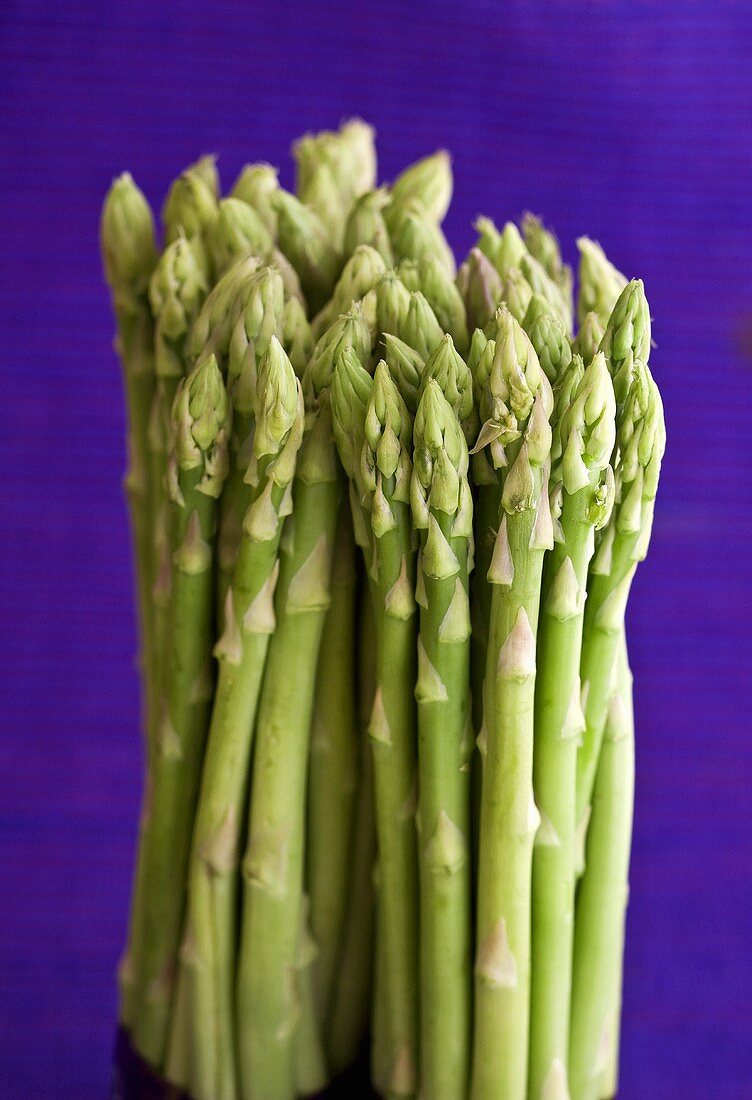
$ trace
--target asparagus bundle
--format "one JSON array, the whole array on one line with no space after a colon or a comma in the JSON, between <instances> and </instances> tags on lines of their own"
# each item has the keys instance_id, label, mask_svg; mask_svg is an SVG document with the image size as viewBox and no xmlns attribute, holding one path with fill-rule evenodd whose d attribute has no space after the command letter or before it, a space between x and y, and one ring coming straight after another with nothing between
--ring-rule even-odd
<instances>
[{"instance_id":1,"label":"asparagus bundle","mask_svg":"<svg viewBox=\"0 0 752 1100\"><path fill-rule=\"evenodd\" d=\"M453 190L450 157L441 151L410 166L390 185L378 186L373 130L355 120L295 143L296 193L282 189L273 166L252 162L223 198L214 158L203 157L177 177L163 206L164 249L158 252L150 207L127 173L114 182L101 217L105 273L112 290L128 410L129 494L137 585L147 771L127 949L120 970L122 1026L138 1056L194 1100L288 1100L320 1092L359 1061L379 1095L395 1100L608 1100L617 1090L622 963L633 794L634 724L624 614L637 564L647 553L665 435L660 397L649 369L650 319L642 282L623 277L596 243L581 237L578 294L554 234L532 215L501 227L479 217L477 242L458 269L441 227Z\"/></svg>"}]
</instances>

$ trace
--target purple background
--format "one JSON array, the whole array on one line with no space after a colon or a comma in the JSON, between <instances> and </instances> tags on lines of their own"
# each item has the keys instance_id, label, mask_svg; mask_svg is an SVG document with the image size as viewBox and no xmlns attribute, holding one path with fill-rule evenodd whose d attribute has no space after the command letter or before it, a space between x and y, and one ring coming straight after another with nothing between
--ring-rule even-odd
<instances>
[{"instance_id":1,"label":"purple background","mask_svg":"<svg viewBox=\"0 0 752 1100\"><path fill-rule=\"evenodd\" d=\"M629 613L639 726L638 797L627 962L623 1087L625 1100L742 1100L751 1096L752 726L750 719L752 477L752 373L741 335L752 346L752 113L752 18L745 3L494 3L349 3L114 2L7 2L0 16L0 326L4 505L0 555L2 763L0 806L0 1094L9 1098L105 1096L115 1008L114 969L124 934L140 774L127 520L119 483L124 461L121 389L96 244L99 205L112 176L127 166L157 206L178 169L201 152L216 151L228 185L245 159L268 158L291 183L288 143L298 133L359 112L379 128L382 173L388 180L409 159L443 145L453 152L458 186L446 229L457 250L467 249L479 210L501 219L533 209L557 228L571 260L576 234L599 238L621 269L644 277L655 320L653 369L665 395L669 442L651 556L639 573Z\"/></svg>"}]
</instances>

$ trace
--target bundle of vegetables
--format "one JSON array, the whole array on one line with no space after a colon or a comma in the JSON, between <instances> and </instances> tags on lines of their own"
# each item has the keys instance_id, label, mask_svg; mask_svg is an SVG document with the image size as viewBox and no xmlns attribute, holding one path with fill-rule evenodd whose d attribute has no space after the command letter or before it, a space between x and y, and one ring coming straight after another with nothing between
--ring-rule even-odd
<instances>
[{"instance_id":1,"label":"bundle of vegetables","mask_svg":"<svg viewBox=\"0 0 752 1100\"><path fill-rule=\"evenodd\" d=\"M121 1022L138 1054L196 1100L289 1100L321 1091L370 1043L371 1082L383 1097L431 1100L600 1100L616 1093L622 955L632 812L633 721L624 618L631 580L647 550L664 440L661 400L649 370L650 320L642 283L622 276L593 241L581 238L577 297L554 235L534 216L502 227L478 218L478 241L458 271L441 227L452 193L451 161L443 151L413 164L390 186L377 186L373 130L356 120L296 142L297 194L285 192L268 164L249 164L223 199L213 158L202 158L174 181L163 209L164 247L160 254L149 206L127 173L113 183L101 218L105 270L112 292L128 410L129 492L140 623L146 775L128 946L120 969Z\"/></svg>"}]
</instances>

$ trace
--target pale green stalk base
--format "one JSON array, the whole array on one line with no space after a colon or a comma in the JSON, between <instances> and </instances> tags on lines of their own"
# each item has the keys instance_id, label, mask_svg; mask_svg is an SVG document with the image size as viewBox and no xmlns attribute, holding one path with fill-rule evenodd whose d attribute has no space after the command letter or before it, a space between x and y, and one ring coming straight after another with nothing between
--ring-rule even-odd
<instances>
[{"instance_id":1,"label":"pale green stalk base","mask_svg":"<svg viewBox=\"0 0 752 1100\"><path fill-rule=\"evenodd\" d=\"M576 904L570 1047L570 1087L572 1100L598 1100L611 1053L614 1022L613 1013L617 995L623 939L632 820L634 783L634 744L631 708L631 678L626 657L626 648L622 648L617 666L616 690L621 698L621 711L618 722L610 715L599 759L588 837L585 870L579 885Z\"/></svg>"},{"instance_id":2,"label":"pale green stalk base","mask_svg":"<svg viewBox=\"0 0 752 1100\"><path fill-rule=\"evenodd\" d=\"M537 626L543 552L529 549L535 514L533 509L507 516L509 547L515 571L512 586L493 586L486 684L487 716L481 802L477 916L478 943L475 970L475 1016L471 1100L525 1100L527 1084L532 849L537 823L532 790L535 671L515 678L500 676L497 669L500 654L523 608L534 636Z\"/></svg>"},{"instance_id":3,"label":"pale green stalk base","mask_svg":"<svg viewBox=\"0 0 752 1100\"><path fill-rule=\"evenodd\" d=\"M130 1030L136 1048L156 1068L163 1066L186 894L186 877L195 805L198 792L211 693L209 674L213 632L214 586L211 551L193 573L176 566L174 570L168 637L165 708L159 729L160 740L144 834L143 903L135 918L133 963L139 1007ZM191 514L197 514L202 538L209 549L213 535L215 501L194 488L203 475L201 470L181 475L181 489L185 502L176 525L176 545L181 548Z\"/></svg>"},{"instance_id":4,"label":"pale green stalk base","mask_svg":"<svg viewBox=\"0 0 752 1100\"><path fill-rule=\"evenodd\" d=\"M323 1030L330 1015L339 954L341 949L353 849L353 831L359 752L355 692L355 619L356 577L354 561L355 549L348 503L344 501L341 508L332 576L332 602L326 617L317 674L309 771L306 866L311 930L319 951L312 967L313 1000L319 1025Z\"/></svg>"},{"instance_id":5,"label":"pale green stalk base","mask_svg":"<svg viewBox=\"0 0 752 1100\"><path fill-rule=\"evenodd\" d=\"M309 899L304 896L301 912L301 925L299 934L297 979L300 1004L300 1016L295 1037L295 1075L297 1094L304 1097L319 1093L328 1083L329 1075L320 1026L315 1012L312 968L318 955L318 947L312 938L308 922Z\"/></svg>"},{"instance_id":6,"label":"pale green stalk base","mask_svg":"<svg viewBox=\"0 0 752 1100\"><path fill-rule=\"evenodd\" d=\"M536 839L533 856L529 1096L534 1100L544 1100L546 1082L553 1082L567 1070L575 881L575 801L578 740L582 732L579 679L585 588L593 544L593 527L586 517L593 490L589 487L565 498L561 520L565 541L556 543L546 559L538 633L534 757L534 795L543 822ZM568 599L557 598L557 587L566 584Z\"/></svg>"},{"instance_id":7,"label":"pale green stalk base","mask_svg":"<svg viewBox=\"0 0 752 1100\"><path fill-rule=\"evenodd\" d=\"M451 538L452 518L436 512L437 520L460 565L460 572L446 579L424 578L426 602L420 613L420 643L439 681L433 687L418 680L419 836L420 906L420 1068L421 1094L434 1100L464 1100L467 1094L470 1055L471 957L470 838L469 704L469 619L465 639L442 640L441 628L459 585L467 592L467 539Z\"/></svg>"},{"instance_id":8,"label":"pale green stalk base","mask_svg":"<svg viewBox=\"0 0 752 1100\"><path fill-rule=\"evenodd\" d=\"M305 483L296 477L292 530L283 537L276 605L277 625L269 650L258 719L253 770L248 846L243 863L243 901L238 973L237 1002L241 1094L244 1100L293 1100L295 1093L294 1041L300 1006L295 972L303 873L307 767L316 670L329 593L330 573L340 492L338 482Z\"/></svg>"}]
</instances>

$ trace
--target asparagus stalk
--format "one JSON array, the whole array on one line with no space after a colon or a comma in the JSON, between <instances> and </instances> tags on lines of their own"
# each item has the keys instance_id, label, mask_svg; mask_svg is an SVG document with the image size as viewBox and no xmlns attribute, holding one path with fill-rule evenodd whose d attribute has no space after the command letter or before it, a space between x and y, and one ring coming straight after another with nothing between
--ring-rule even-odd
<instances>
[{"instance_id":1,"label":"asparagus stalk","mask_svg":"<svg viewBox=\"0 0 752 1100\"><path fill-rule=\"evenodd\" d=\"M143 903L133 935L137 1006L131 1030L136 1048L157 1069L163 1064L184 907L191 824L198 789L211 695L211 651L213 631L213 547L216 505L227 469L227 439L229 432L229 402L215 357L208 357L180 382L172 412L174 446L169 477L176 541L168 626L164 706L159 729L159 747L155 762L150 804L144 836L144 874Z\"/></svg>"},{"instance_id":2,"label":"asparagus stalk","mask_svg":"<svg viewBox=\"0 0 752 1100\"><path fill-rule=\"evenodd\" d=\"M171 1080L188 1087L193 1100L233 1100L237 1095L233 1002L238 886L238 855L249 776L252 736L266 657L274 624L274 590L279 570L278 548L303 428L303 396L290 363L277 339L272 336L260 364L254 398L255 426L252 457L248 473L253 485L231 583L226 599L224 631L215 648L219 670L195 824L189 875L189 897L177 992L178 1005L184 997L188 1007L175 1015L191 1020L187 1033L173 1027L167 1069ZM187 1078L180 1071L187 1063L191 1066Z\"/></svg>"},{"instance_id":3,"label":"asparagus stalk","mask_svg":"<svg viewBox=\"0 0 752 1100\"><path fill-rule=\"evenodd\" d=\"M411 490L414 523L421 533L420 569L423 575L416 692L418 704L421 1040L421 1091L435 1100L460 1100L466 1096L469 1070L470 1034L470 953L471 931L469 837L470 832L469 773L465 733L469 719L469 646L468 549L472 531L472 499L467 478L468 461L467 444L454 411L435 378L425 384L414 424L414 460Z\"/></svg>"},{"instance_id":4,"label":"asparagus stalk","mask_svg":"<svg viewBox=\"0 0 752 1100\"><path fill-rule=\"evenodd\" d=\"M155 323L155 362L156 384L152 400L148 431L150 500L151 552L151 655L147 678L150 696L149 768L153 774L159 749L159 722L165 706L165 662L172 574L172 556L175 544L167 482L171 411L179 383L187 368L186 342L189 330L206 292L208 275L203 250L179 236L162 254L152 275L149 292ZM139 925L147 881L145 863L148 847L145 837L149 820L143 819L140 828L139 851L133 899L127 959L131 959L137 949L133 938L143 933ZM132 1014L129 1010L125 1023L132 1024Z\"/></svg>"},{"instance_id":5,"label":"asparagus stalk","mask_svg":"<svg viewBox=\"0 0 752 1100\"><path fill-rule=\"evenodd\" d=\"M530 341L508 311L499 312L493 364L481 405L482 426L476 449L488 447L491 463L500 472L501 492L499 527L488 577L493 586L484 695L485 736L481 740L483 767L480 819L475 984L475 1021L471 1095L474 1100L525 1100L527 1081L531 883L532 848L539 817L533 798L533 710L536 672L535 642L544 551L552 546L552 528L547 491L552 393Z\"/></svg>"},{"instance_id":6,"label":"asparagus stalk","mask_svg":"<svg viewBox=\"0 0 752 1100\"><path fill-rule=\"evenodd\" d=\"M371 533L368 543L374 557L369 563L376 625L377 683L369 726L374 762L377 837L379 853L379 931L384 953L384 968L389 997L387 1093L391 1097L412 1097L416 1086L417 1031L417 877L414 814L415 718L411 696L415 678L415 631L413 585L415 555L408 513L412 419L383 361L378 364L363 423L361 396L369 383L358 379L351 360L341 358L337 366L335 432L344 467L355 476L358 496L367 509ZM361 465L357 468L353 445L362 431L365 436Z\"/></svg>"},{"instance_id":7,"label":"asparagus stalk","mask_svg":"<svg viewBox=\"0 0 752 1100\"><path fill-rule=\"evenodd\" d=\"M623 884L624 909L616 914L618 925L617 965L609 994L609 1012L605 1035L607 1051L606 1064L602 1073L599 1091L599 1100L611 1100L616 1096L618 1087L624 951L626 912L629 895L628 878ZM634 757L634 711L632 685L633 680L628 658L626 636L622 633L615 669L615 685L625 705L625 716L627 724L627 735L633 746L632 753ZM627 851L620 850L618 854L628 872L631 847L631 819L622 836L622 840L627 846ZM629 783L630 773L628 768L620 792L620 797L626 800L633 810L634 795L633 784ZM630 764L634 769L634 758Z\"/></svg>"},{"instance_id":8,"label":"asparagus stalk","mask_svg":"<svg viewBox=\"0 0 752 1100\"><path fill-rule=\"evenodd\" d=\"M594 1100L615 1095L615 1079L605 1082L609 1087L603 1092L604 1076L609 1070L609 1058L614 1051L617 1004L621 964L632 822L634 779L634 743L631 707L631 680L625 647L622 643L615 668L615 681L609 707L593 798L592 818L588 832L586 869L578 889L575 921L570 1050L570 1085L572 1100Z\"/></svg>"},{"instance_id":9,"label":"asparagus stalk","mask_svg":"<svg viewBox=\"0 0 752 1100\"><path fill-rule=\"evenodd\" d=\"M529 1095L537 1099L566 1092L575 878L575 807L577 739L584 725L580 701L579 673L583 618L588 569L594 548L594 529L606 523L613 500L613 474L609 465L615 439L615 399L604 356L600 352L586 370L578 357L557 385L552 454L554 493L563 497L554 546L545 563L538 634L534 750L534 793L541 819L533 856Z\"/></svg>"},{"instance_id":10,"label":"asparagus stalk","mask_svg":"<svg viewBox=\"0 0 752 1100\"><path fill-rule=\"evenodd\" d=\"M317 1017L313 984L313 968L319 955L318 945L312 934L309 922L310 899L304 894L302 898L296 962L296 980L300 1005L300 1018L297 1026L295 1040L295 1077L297 1094L305 1097L319 1093L326 1085L329 1077L322 1034Z\"/></svg>"},{"instance_id":11,"label":"asparagus stalk","mask_svg":"<svg viewBox=\"0 0 752 1100\"><path fill-rule=\"evenodd\" d=\"M344 924L351 855L359 761L355 690L356 572L352 522L346 499L341 506L334 553L330 607L326 618L317 675L309 772L306 867L310 907L310 927L319 951L312 968L312 981L316 1016L322 1029L329 1019Z\"/></svg>"},{"instance_id":12,"label":"asparagus stalk","mask_svg":"<svg viewBox=\"0 0 752 1100\"><path fill-rule=\"evenodd\" d=\"M373 796L373 777L371 751L367 740L361 739L359 746L359 778L347 907L327 1036L327 1052L332 1072L338 1074L353 1064L367 1032L370 1001L374 939L374 869L376 849ZM375 633L372 602L366 591L360 610L360 630L358 694L359 732L365 734L372 706L375 687Z\"/></svg>"},{"instance_id":13,"label":"asparagus stalk","mask_svg":"<svg viewBox=\"0 0 752 1100\"><path fill-rule=\"evenodd\" d=\"M153 626L150 593L155 567L150 526L151 514L151 489L149 473L149 420L155 385L153 324L147 296L148 285L157 258L152 215L145 197L126 172L113 182L104 203L101 220L101 245L106 279L111 289L117 328L115 344L122 363L128 422L128 467L124 482L129 501L138 612L139 662L145 687L142 707L148 759L152 758L154 748L155 690ZM127 949L119 967L120 1021L127 1027L132 1026L134 1006L134 975L130 948L138 896L138 875L137 871Z\"/></svg>"},{"instance_id":14,"label":"asparagus stalk","mask_svg":"<svg viewBox=\"0 0 752 1100\"><path fill-rule=\"evenodd\" d=\"M243 1100L288 1100L295 1095L295 1035L300 1009L299 992L294 977L303 878L306 778L315 678L325 617L330 603L330 576L341 485L332 436L329 389L334 360L347 347L370 350L370 336L362 316L355 312L342 318L319 342L304 377L308 421L293 488L294 512L289 534L282 542L280 575L275 604L277 624L267 660L257 726L247 847L243 866L244 882L237 999L241 1088Z\"/></svg>"},{"instance_id":15,"label":"asparagus stalk","mask_svg":"<svg viewBox=\"0 0 752 1100\"><path fill-rule=\"evenodd\" d=\"M591 567L584 624L581 677L586 699L584 710L586 725L577 761L577 817L581 851L588 823L589 806L608 705L610 680L629 591L637 564L647 553L652 523L653 508L665 442L665 433L660 396L644 361L650 346L650 319L641 281L628 283L615 306L601 344L613 380L617 406L615 471L616 483L616 504L610 522L602 531Z\"/></svg>"}]
</instances>

